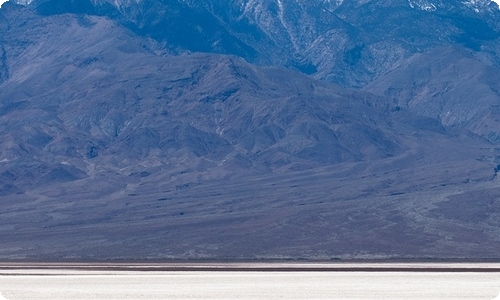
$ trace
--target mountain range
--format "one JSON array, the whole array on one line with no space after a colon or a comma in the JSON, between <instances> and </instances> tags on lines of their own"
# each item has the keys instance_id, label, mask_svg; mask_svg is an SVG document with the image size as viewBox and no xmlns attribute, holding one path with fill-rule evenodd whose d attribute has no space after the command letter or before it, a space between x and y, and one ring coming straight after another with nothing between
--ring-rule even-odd
<instances>
[{"instance_id":1,"label":"mountain range","mask_svg":"<svg viewBox=\"0 0 500 300\"><path fill-rule=\"evenodd\" d=\"M500 8L491 1L370 0L366 1L246 0L108 0L10 0L0 7L0 221L0 259L9 260L321 259L498 259L500 246L500 184L497 174L500 170L500 88Z\"/></svg>"}]
</instances>

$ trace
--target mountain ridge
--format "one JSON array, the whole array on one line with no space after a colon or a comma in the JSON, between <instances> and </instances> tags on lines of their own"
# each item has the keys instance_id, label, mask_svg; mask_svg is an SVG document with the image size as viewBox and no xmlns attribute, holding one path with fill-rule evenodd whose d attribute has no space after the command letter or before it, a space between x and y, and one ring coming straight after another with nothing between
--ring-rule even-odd
<instances>
[{"instance_id":1,"label":"mountain ridge","mask_svg":"<svg viewBox=\"0 0 500 300\"><path fill-rule=\"evenodd\" d=\"M7 2L0 11L0 200L2 204L0 232L0 257L5 260L201 259L247 259L486 258L497 259L499 243L498 176L500 157L498 143L498 37L493 18L477 23L473 18L412 9L406 1L372 1L365 3L330 3L337 13L321 12L317 23L307 23L323 4L315 2L283 1L283 20L304 40L291 39L281 25L263 29L266 18L252 8L259 7L269 15L278 14L279 2L251 1L257 6L248 6L249 18L233 12L245 11L241 1L145 1L144 10L118 11L111 5L77 2L61 7L61 1L36 1L24 7ZM445 20L444 32L434 30L420 37L423 21ZM389 36L379 39L376 32L390 27L396 43ZM384 2L395 14L380 22ZM380 23L371 37L366 35L367 27L378 19ZM408 18L408 26L395 27L391 22L398 18ZM323 32L319 35L302 35L301 31ZM191 25L180 17L194 15ZM168 27L181 21L189 27ZM372 18L363 19L371 9Z\"/></svg>"},{"instance_id":2,"label":"mountain ridge","mask_svg":"<svg viewBox=\"0 0 500 300\"><path fill-rule=\"evenodd\" d=\"M498 38L500 10L494 7L494 2L483 1L473 3L482 7L478 14L469 4L460 2L437 2L435 11L416 10L411 1L368 1L359 5L351 2L340 2L332 6L332 2L289 1L285 2L247 1L220 2L216 1L171 1L149 0L141 2L127 1L122 6L110 1L94 1L92 12L88 11L91 2L80 8L83 12L116 17L121 14L125 22L131 22L143 34L164 43L187 50L236 55L259 64L291 67L320 79L357 87L364 86L382 73L392 68L398 61L424 49L450 43L458 43L478 50L486 40ZM48 7L50 13L51 4L61 0L37 0L30 4L36 8ZM397 57L392 53L382 53L381 48L392 48L401 52ZM402 27L397 25L402 18L416 23ZM199 24L183 24L184 20L192 20L191 15ZM189 35L195 44L181 38L184 34ZM385 22L377 22L385 16L390 16ZM325 56L338 57L333 60L325 60ZM346 69L335 77L331 74ZM203 30L197 34L195 26ZM114 12L109 6L116 7ZM165 32L161 27L170 29ZM275 11L279 18L274 18ZM340 44L336 48L333 43Z\"/></svg>"}]
</instances>

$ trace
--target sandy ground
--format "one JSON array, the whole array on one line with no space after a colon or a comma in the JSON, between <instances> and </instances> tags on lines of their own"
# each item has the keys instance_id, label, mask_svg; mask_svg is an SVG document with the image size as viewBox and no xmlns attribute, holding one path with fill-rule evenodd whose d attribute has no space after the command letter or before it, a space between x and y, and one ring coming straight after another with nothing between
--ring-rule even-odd
<instances>
[{"instance_id":1,"label":"sandy ground","mask_svg":"<svg viewBox=\"0 0 500 300\"><path fill-rule=\"evenodd\" d=\"M193 299L490 299L500 299L500 272L479 271L455 272L398 271L394 272L358 271L353 272L339 271L223 271L113 271L50 269L5 269L0 266L0 291L4 298L9 300L26 299Z\"/></svg>"}]
</instances>

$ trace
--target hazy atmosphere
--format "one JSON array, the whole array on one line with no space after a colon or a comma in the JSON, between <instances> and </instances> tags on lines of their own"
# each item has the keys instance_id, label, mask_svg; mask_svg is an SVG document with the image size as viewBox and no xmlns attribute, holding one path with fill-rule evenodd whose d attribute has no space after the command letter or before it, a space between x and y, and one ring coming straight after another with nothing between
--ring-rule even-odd
<instances>
[{"instance_id":1,"label":"hazy atmosphere","mask_svg":"<svg viewBox=\"0 0 500 300\"><path fill-rule=\"evenodd\" d=\"M0 300L36 299L500 299L500 10L497 3L487 0L81 0L0 0Z\"/></svg>"},{"instance_id":2,"label":"hazy atmosphere","mask_svg":"<svg viewBox=\"0 0 500 300\"><path fill-rule=\"evenodd\" d=\"M497 261L500 257L500 8L490 1L437 0L371 0L367 1L253 0L145 0L141 1L99 0L14 0L3 3L0 12L0 255L1 261L63 261L284 260L341 262L354 260Z\"/></svg>"}]
</instances>

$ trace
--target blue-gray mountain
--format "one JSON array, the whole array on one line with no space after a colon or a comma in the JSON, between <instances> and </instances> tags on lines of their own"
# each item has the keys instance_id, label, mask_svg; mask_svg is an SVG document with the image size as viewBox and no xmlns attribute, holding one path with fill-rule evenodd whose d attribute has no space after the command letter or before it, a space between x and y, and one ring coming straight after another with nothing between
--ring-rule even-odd
<instances>
[{"instance_id":1,"label":"blue-gray mountain","mask_svg":"<svg viewBox=\"0 0 500 300\"><path fill-rule=\"evenodd\" d=\"M65 1L61 0L36 0L30 4L43 14L57 14L69 12L76 12L109 16L133 27L142 35L149 36L174 49L239 55L252 62L293 67L320 78L347 85L365 85L379 75L390 70L413 54L440 46L459 45L476 50L496 45L491 42L498 37L500 11L496 3L488 1L449 1L399 0L383 1L379 0L363 1L245 0L222 1L218 0L201 0L197 1L169 0L124 1L98 0Z\"/></svg>"},{"instance_id":2,"label":"blue-gray mountain","mask_svg":"<svg viewBox=\"0 0 500 300\"><path fill-rule=\"evenodd\" d=\"M499 127L499 7L490 1L319 1L281 0L191 1L21 0L6 2L0 10L0 220L0 258L11 259L317 258L497 258L500 245L500 186L496 174L500 168Z\"/></svg>"}]
</instances>

